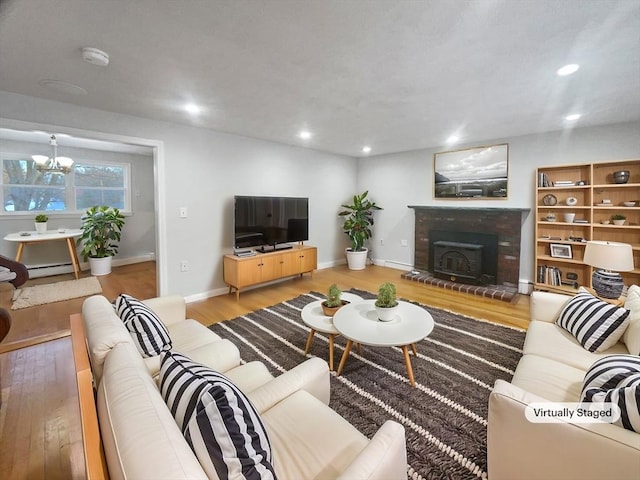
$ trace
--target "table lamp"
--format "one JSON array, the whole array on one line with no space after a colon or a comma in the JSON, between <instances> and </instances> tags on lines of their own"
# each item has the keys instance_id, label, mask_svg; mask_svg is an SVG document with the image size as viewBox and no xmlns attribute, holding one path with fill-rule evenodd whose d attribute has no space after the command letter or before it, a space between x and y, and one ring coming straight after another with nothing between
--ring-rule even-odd
<instances>
[{"instance_id":1,"label":"table lamp","mask_svg":"<svg viewBox=\"0 0 640 480\"><path fill-rule=\"evenodd\" d=\"M622 243L603 241L588 241L586 245L583 262L600 270L594 270L592 278L592 285L597 295L603 298L612 299L620 298L624 285L622 276L616 272L630 271L634 269L634 265L633 254L631 245Z\"/></svg>"}]
</instances>

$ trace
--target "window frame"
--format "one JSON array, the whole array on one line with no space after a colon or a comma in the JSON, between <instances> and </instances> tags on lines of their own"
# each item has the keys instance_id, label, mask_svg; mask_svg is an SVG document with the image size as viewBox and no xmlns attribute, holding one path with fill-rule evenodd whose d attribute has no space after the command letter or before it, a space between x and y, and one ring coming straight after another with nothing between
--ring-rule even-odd
<instances>
[{"instance_id":1,"label":"window frame","mask_svg":"<svg viewBox=\"0 0 640 480\"><path fill-rule=\"evenodd\" d=\"M43 213L50 217L56 217L61 218L68 217L72 217L76 218L84 213L86 209L77 209L76 200L76 188L92 188L87 186L77 187L75 183L75 170L71 173L66 175L67 179L64 186L64 193L67 204L73 203L74 209L58 210L34 210L13 212L4 210L4 205L0 212L0 218L27 218ZM132 201L132 175L133 167L132 162L123 161L119 162L104 160L79 159L76 157L74 165L84 165L107 166L122 167L124 171L124 183L123 188L124 192L124 208L120 209L121 213L126 216L132 215L133 208ZM0 181L0 198L4 199L4 189L15 184L4 184L4 160L31 160L28 154L8 152L0 152L0 165L3 174L2 181Z\"/></svg>"}]
</instances>

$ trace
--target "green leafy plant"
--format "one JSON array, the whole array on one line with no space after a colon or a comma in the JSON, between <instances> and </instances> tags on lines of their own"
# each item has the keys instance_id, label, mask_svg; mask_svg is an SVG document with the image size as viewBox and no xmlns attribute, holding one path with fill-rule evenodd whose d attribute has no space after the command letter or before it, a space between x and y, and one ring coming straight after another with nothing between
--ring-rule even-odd
<instances>
[{"instance_id":1,"label":"green leafy plant","mask_svg":"<svg viewBox=\"0 0 640 480\"><path fill-rule=\"evenodd\" d=\"M37 216L36 214L35 221L37 223L46 223L48 220L48 216L44 214L38 214Z\"/></svg>"},{"instance_id":2,"label":"green leafy plant","mask_svg":"<svg viewBox=\"0 0 640 480\"><path fill-rule=\"evenodd\" d=\"M325 303L327 307L334 308L342 305L341 296L342 292L337 286L336 284L332 284L329 288L327 294Z\"/></svg>"},{"instance_id":3,"label":"green leafy plant","mask_svg":"<svg viewBox=\"0 0 640 480\"><path fill-rule=\"evenodd\" d=\"M124 217L118 209L106 206L93 206L86 211L82 218L82 234L78 241L82 246L81 254L86 262L88 257L97 258L103 258L117 254L122 228L125 222Z\"/></svg>"},{"instance_id":4,"label":"green leafy plant","mask_svg":"<svg viewBox=\"0 0 640 480\"><path fill-rule=\"evenodd\" d=\"M379 288L376 302L375 303L376 307L386 308L390 308L394 307L398 305L396 298L396 288L394 284L390 282L384 282Z\"/></svg>"},{"instance_id":5,"label":"green leafy plant","mask_svg":"<svg viewBox=\"0 0 640 480\"><path fill-rule=\"evenodd\" d=\"M626 216L621 214L612 214L610 218L611 221L616 220L625 220L626 218Z\"/></svg>"},{"instance_id":6,"label":"green leafy plant","mask_svg":"<svg viewBox=\"0 0 640 480\"><path fill-rule=\"evenodd\" d=\"M364 251L364 242L372 236L372 232L370 227L374 225L373 211L383 209L367 199L368 191L360 195L354 195L353 200L353 204L341 206L347 210L340 211L338 215L347 217L344 222L343 229L350 239L352 244L351 251Z\"/></svg>"}]
</instances>

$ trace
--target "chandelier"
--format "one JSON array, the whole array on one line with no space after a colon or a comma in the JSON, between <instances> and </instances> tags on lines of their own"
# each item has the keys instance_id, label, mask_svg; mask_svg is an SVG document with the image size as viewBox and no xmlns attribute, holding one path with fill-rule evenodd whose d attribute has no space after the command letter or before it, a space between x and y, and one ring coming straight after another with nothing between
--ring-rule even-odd
<instances>
[{"instance_id":1,"label":"chandelier","mask_svg":"<svg viewBox=\"0 0 640 480\"><path fill-rule=\"evenodd\" d=\"M57 156L57 141L55 135L51 135L49 144L52 146L52 156L48 157L44 155L33 155L32 158L35 161L37 170L41 172L61 174L67 174L71 172L74 161L68 157L61 157Z\"/></svg>"}]
</instances>

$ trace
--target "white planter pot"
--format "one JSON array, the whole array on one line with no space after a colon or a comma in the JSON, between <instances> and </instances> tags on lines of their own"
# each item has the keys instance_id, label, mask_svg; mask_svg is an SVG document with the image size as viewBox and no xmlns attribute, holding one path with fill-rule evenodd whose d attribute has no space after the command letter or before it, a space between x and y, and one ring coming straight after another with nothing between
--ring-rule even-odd
<instances>
[{"instance_id":1,"label":"white planter pot","mask_svg":"<svg viewBox=\"0 0 640 480\"><path fill-rule=\"evenodd\" d=\"M42 234L47 232L47 226L48 226L47 222L35 222L35 227L36 231L38 234Z\"/></svg>"},{"instance_id":2,"label":"white planter pot","mask_svg":"<svg viewBox=\"0 0 640 480\"><path fill-rule=\"evenodd\" d=\"M99 276L106 275L111 273L112 261L112 256L100 258L93 258L89 257L89 262L91 270L91 274L95 276Z\"/></svg>"},{"instance_id":3,"label":"white planter pot","mask_svg":"<svg viewBox=\"0 0 640 480\"><path fill-rule=\"evenodd\" d=\"M394 307L375 307L378 318L380 321L387 322L395 319L397 315L399 308L399 304Z\"/></svg>"},{"instance_id":4,"label":"white planter pot","mask_svg":"<svg viewBox=\"0 0 640 480\"><path fill-rule=\"evenodd\" d=\"M365 248L364 250L355 252L351 251L351 249L345 249L347 260L348 268L352 270L360 270L365 269L368 253L368 249Z\"/></svg>"},{"instance_id":5,"label":"white planter pot","mask_svg":"<svg viewBox=\"0 0 640 480\"><path fill-rule=\"evenodd\" d=\"M619 226L624 225L624 224L626 220L624 219L620 220L612 220L612 223L615 225Z\"/></svg>"}]
</instances>

